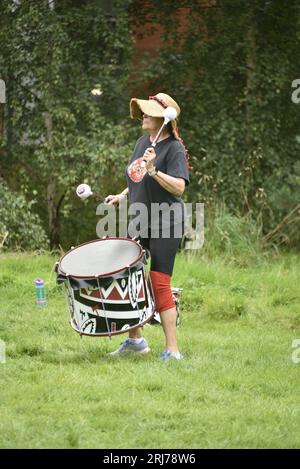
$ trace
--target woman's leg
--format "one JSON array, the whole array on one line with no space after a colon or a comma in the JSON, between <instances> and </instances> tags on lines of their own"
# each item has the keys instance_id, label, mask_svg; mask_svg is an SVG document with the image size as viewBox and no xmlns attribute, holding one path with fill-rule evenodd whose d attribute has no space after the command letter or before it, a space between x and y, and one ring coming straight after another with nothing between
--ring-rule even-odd
<instances>
[{"instance_id":1,"label":"woman's leg","mask_svg":"<svg viewBox=\"0 0 300 469\"><path fill-rule=\"evenodd\" d=\"M176 335L177 325L176 327L177 317L177 312L171 289L171 278L173 271L176 253L180 243L181 239L177 238L159 238L150 240L151 264L151 269L150 273L157 309L159 313L165 337L166 350L173 352L178 352L178 348Z\"/></svg>"},{"instance_id":2,"label":"woman's leg","mask_svg":"<svg viewBox=\"0 0 300 469\"><path fill-rule=\"evenodd\" d=\"M138 339L143 337L142 327L139 327L139 328L129 331L128 335L130 339Z\"/></svg>"},{"instance_id":3,"label":"woman's leg","mask_svg":"<svg viewBox=\"0 0 300 469\"><path fill-rule=\"evenodd\" d=\"M178 348L176 334L176 329L177 313L176 306L160 313L160 317L165 336L165 349L174 352L179 352Z\"/></svg>"},{"instance_id":4,"label":"woman's leg","mask_svg":"<svg viewBox=\"0 0 300 469\"><path fill-rule=\"evenodd\" d=\"M143 327L139 327L139 328L129 331L128 336L131 339L139 339L143 337ZM145 250L149 249L149 238L141 238L139 239L140 243Z\"/></svg>"},{"instance_id":5,"label":"woman's leg","mask_svg":"<svg viewBox=\"0 0 300 469\"><path fill-rule=\"evenodd\" d=\"M143 337L143 327L139 327L135 329L128 332L128 338L122 342L118 349L108 355L117 355L128 352L145 353L150 351L147 341ZM146 249L148 248L148 239L140 240L142 246Z\"/></svg>"}]
</instances>

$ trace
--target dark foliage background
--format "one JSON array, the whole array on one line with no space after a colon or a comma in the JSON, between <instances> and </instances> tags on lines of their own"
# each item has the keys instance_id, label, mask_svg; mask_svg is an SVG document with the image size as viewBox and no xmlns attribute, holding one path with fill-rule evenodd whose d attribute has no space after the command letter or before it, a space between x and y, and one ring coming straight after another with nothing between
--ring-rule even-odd
<instances>
[{"instance_id":1,"label":"dark foliage background","mask_svg":"<svg viewBox=\"0 0 300 469\"><path fill-rule=\"evenodd\" d=\"M75 197L75 187L85 181L104 195L122 190L125 185L124 168L140 132L138 124L130 121L128 103L131 96L146 97L161 91L171 94L183 108L180 123L181 134L191 154L192 181L185 196L186 201L205 202L207 217L212 220L219 215L221 205L231 216L246 218L255 224L261 243L300 247L299 233L300 143L299 120L299 104L292 102L292 81L299 77L300 7L298 0L283 2L278 0L154 1L125 0L109 1L62 0L57 2L22 0L18 5L8 0L2 0L0 20L0 78L6 82L7 103L2 105L0 162L1 190L6 195L0 200L2 218L0 225L0 245L12 248L31 248L40 242L46 248L45 233L52 249L60 245L65 248L96 237L96 204L91 201L83 202ZM137 40L156 34L160 35L160 44L137 58L135 45ZM27 211L29 223L16 223L22 211L22 218ZM93 88L101 89L102 94L98 97L91 94Z\"/></svg>"}]
</instances>

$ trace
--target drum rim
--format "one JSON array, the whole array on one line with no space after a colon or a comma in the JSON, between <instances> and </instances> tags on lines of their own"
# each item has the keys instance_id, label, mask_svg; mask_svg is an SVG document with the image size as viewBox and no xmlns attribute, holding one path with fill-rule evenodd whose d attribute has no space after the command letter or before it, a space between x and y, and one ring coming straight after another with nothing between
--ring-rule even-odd
<instances>
[{"instance_id":1,"label":"drum rim","mask_svg":"<svg viewBox=\"0 0 300 469\"><path fill-rule=\"evenodd\" d=\"M145 251L140 244L136 241L132 239L123 237L106 237L99 239L93 240L82 243L66 252L59 261L58 266L59 273L64 274L67 278L69 277L81 279L103 278L111 276L126 269L127 267L131 267L135 265L144 255ZM61 263L66 256L70 253L83 246L86 245L97 242L105 241L106 240L122 240L129 241L139 246L141 252L139 256L131 263L127 266L123 266L122 268L103 274L97 275L91 275L87 276L79 275L75 275L66 273L61 267Z\"/></svg>"},{"instance_id":2,"label":"drum rim","mask_svg":"<svg viewBox=\"0 0 300 469\"><path fill-rule=\"evenodd\" d=\"M70 319L69 324L72 329L81 336L95 337L96 338L103 337L107 337L119 335L126 333L135 329L137 329L143 326L152 320L154 316L154 311L145 321L125 330L121 331L98 333L93 334L84 332L81 332L78 328L74 327L74 319L72 318Z\"/></svg>"}]
</instances>

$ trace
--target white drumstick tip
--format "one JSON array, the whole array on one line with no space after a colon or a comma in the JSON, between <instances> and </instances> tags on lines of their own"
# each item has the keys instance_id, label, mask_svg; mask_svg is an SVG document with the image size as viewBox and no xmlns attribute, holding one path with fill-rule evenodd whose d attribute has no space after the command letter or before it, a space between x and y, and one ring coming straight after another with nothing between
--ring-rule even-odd
<instances>
[{"instance_id":1,"label":"white drumstick tip","mask_svg":"<svg viewBox=\"0 0 300 469\"><path fill-rule=\"evenodd\" d=\"M81 199L85 199L89 197L93 194L89 185L87 184L81 184L77 187L76 192L77 196L81 198Z\"/></svg>"},{"instance_id":2,"label":"white drumstick tip","mask_svg":"<svg viewBox=\"0 0 300 469\"><path fill-rule=\"evenodd\" d=\"M165 123L167 123L171 121L176 119L177 117L177 112L175 108L170 106L165 109L163 115L164 113L164 119Z\"/></svg>"}]
</instances>

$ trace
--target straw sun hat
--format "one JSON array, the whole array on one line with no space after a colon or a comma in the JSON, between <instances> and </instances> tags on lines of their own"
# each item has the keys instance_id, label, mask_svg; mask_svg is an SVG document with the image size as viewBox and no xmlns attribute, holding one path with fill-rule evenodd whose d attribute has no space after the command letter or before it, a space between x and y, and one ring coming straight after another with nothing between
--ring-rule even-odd
<instances>
[{"instance_id":1,"label":"straw sun hat","mask_svg":"<svg viewBox=\"0 0 300 469\"><path fill-rule=\"evenodd\" d=\"M178 117L180 113L180 108L174 99L168 95L164 93L159 93L154 96L149 96L149 99L147 100L132 98L130 102L130 114L131 118L142 119L142 114L144 113L152 117L158 117L163 118L165 108L169 107L174 107L177 112ZM179 139L177 125L177 119L171 121L172 130L175 138Z\"/></svg>"}]
</instances>

